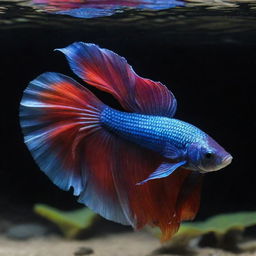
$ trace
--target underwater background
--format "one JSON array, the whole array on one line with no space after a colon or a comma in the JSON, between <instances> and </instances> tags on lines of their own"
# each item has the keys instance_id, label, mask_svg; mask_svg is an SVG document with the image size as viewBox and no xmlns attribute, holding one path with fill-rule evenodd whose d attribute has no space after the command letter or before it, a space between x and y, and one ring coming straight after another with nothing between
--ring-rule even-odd
<instances>
[{"instance_id":1,"label":"underwater background","mask_svg":"<svg viewBox=\"0 0 256 256\"><path fill-rule=\"evenodd\" d=\"M22 223L37 218L32 210L35 203L44 203L63 210L70 210L82 207L76 201L71 192L65 192L56 187L38 168L25 145L19 124L19 105L23 91L29 82L41 73L48 71L59 72L75 78L61 53L52 51L56 48L62 48L76 41L90 42L111 50L125 57L139 75L164 83L176 96L178 103L176 118L192 123L209 134L233 155L233 163L222 170L205 175L203 184L201 206L196 220L202 220L215 214L256 210L256 178L255 161L256 100L255 95L256 45L256 2L251 1L243 2L190 2L175 3L173 8L133 7L117 8L117 12L101 17L77 17L55 14L56 10L51 8L46 11L44 6L33 5L27 1L0 1L0 46L1 123L0 138L1 144L0 173L0 219L6 219L14 223ZM120 108L117 102L109 95L89 87L104 102L116 108ZM111 229L120 225L110 223Z\"/></svg>"}]
</instances>

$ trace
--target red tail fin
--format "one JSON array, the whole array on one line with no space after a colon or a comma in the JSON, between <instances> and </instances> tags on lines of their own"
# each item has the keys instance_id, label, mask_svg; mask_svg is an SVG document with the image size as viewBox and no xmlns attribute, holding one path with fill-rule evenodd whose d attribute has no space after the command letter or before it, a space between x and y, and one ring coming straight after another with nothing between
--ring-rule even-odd
<instances>
[{"instance_id":1,"label":"red tail fin","mask_svg":"<svg viewBox=\"0 0 256 256\"><path fill-rule=\"evenodd\" d=\"M108 165L109 159L113 152L109 145L109 134L102 129L99 120L100 114L104 106L91 92L71 79L63 75L54 73L45 73L40 76L31 82L25 91L21 102L20 113L20 122L25 137L25 141L39 167L44 171L55 184L64 190L68 190L73 187L75 195L80 195L81 200L97 212L107 218L125 224L130 224L126 217L120 204L115 188L111 172Z\"/></svg>"}]
</instances>

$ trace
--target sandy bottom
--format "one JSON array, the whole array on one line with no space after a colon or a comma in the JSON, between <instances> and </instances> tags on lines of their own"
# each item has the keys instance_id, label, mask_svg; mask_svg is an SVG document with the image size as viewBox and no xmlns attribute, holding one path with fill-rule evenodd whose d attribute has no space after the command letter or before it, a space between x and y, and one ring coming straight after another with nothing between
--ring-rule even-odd
<instances>
[{"instance_id":1,"label":"sandy bottom","mask_svg":"<svg viewBox=\"0 0 256 256\"><path fill-rule=\"evenodd\" d=\"M103 237L93 238L81 241L71 241L58 237L49 237L27 240L29 241L15 241L0 237L0 256L72 256L78 251L80 247L89 247L94 251L93 256L144 256L153 255L150 253L160 246L159 241L147 233L141 232L120 233L112 235L107 235ZM204 256L233 256L234 254L214 249L199 249L195 255ZM243 253L238 256L256 256L256 253ZM160 256L167 256L167 254L153 254Z\"/></svg>"},{"instance_id":2,"label":"sandy bottom","mask_svg":"<svg viewBox=\"0 0 256 256\"><path fill-rule=\"evenodd\" d=\"M81 247L88 247L94 250L94 254L91 255L104 256L144 256L148 254L153 250L159 246L159 241L147 234L143 233L121 233L114 235L107 235L103 237L89 239L81 241L73 241L65 240L61 238L57 237L48 237L35 239L31 239L27 241L17 241L9 240L5 238L0 238L0 256L68 256L73 255Z\"/></svg>"}]
</instances>

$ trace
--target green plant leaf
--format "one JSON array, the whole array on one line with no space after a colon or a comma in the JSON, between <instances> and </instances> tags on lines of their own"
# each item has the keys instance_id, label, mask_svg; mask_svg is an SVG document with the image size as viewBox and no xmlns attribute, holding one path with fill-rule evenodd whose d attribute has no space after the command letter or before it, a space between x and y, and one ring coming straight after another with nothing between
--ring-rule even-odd
<instances>
[{"instance_id":1,"label":"green plant leaf","mask_svg":"<svg viewBox=\"0 0 256 256\"><path fill-rule=\"evenodd\" d=\"M231 229L236 229L243 230L247 227L254 225L256 225L256 212L240 212L238 213L226 214L222 214L211 217L204 221L187 223L184 223L179 231L177 235L182 233L191 231L192 230L203 233L214 232L218 234L224 234Z\"/></svg>"},{"instance_id":2,"label":"green plant leaf","mask_svg":"<svg viewBox=\"0 0 256 256\"><path fill-rule=\"evenodd\" d=\"M76 210L70 211L62 211L50 206L42 204L36 204L34 207L34 211L39 215L43 217L57 225L60 229L65 237L70 239L76 237L83 232L91 227L97 217L97 215L88 208L84 208Z\"/></svg>"},{"instance_id":3,"label":"green plant leaf","mask_svg":"<svg viewBox=\"0 0 256 256\"><path fill-rule=\"evenodd\" d=\"M237 212L239 213L226 214L222 214L211 217L203 221L184 223L181 226L179 230L176 234L170 241L173 247L182 247L187 246L192 239L206 234L212 232L215 234L216 238L220 240L229 232L233 230L237 230L242 232L245 228L256 225L256 212ZM161 233L159 229L155 228L148 228L148 230L159 238Z\"/></svg>"}]
</instances>

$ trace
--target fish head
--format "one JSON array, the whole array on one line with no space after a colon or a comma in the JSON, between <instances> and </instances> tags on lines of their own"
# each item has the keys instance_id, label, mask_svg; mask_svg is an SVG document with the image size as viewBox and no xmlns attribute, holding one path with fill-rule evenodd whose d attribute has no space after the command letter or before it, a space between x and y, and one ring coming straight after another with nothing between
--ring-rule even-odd
<instances>
[{"instance_id":1,"label":"fish head","mask_svg":"<svg viewBox=\"0 0 256 256\"><path fill-rule=\"evenodd\" d=\"M193 143L189 146L188 153L188 158L189 166L194 170L198 171L202 173L210 172L219 170L225 167L230 164L233 158L232 157L230 153L229 153L221 146L214 140L210 137L208 136L203 140L199 142Z\"/></svg>"}]
</instances>

